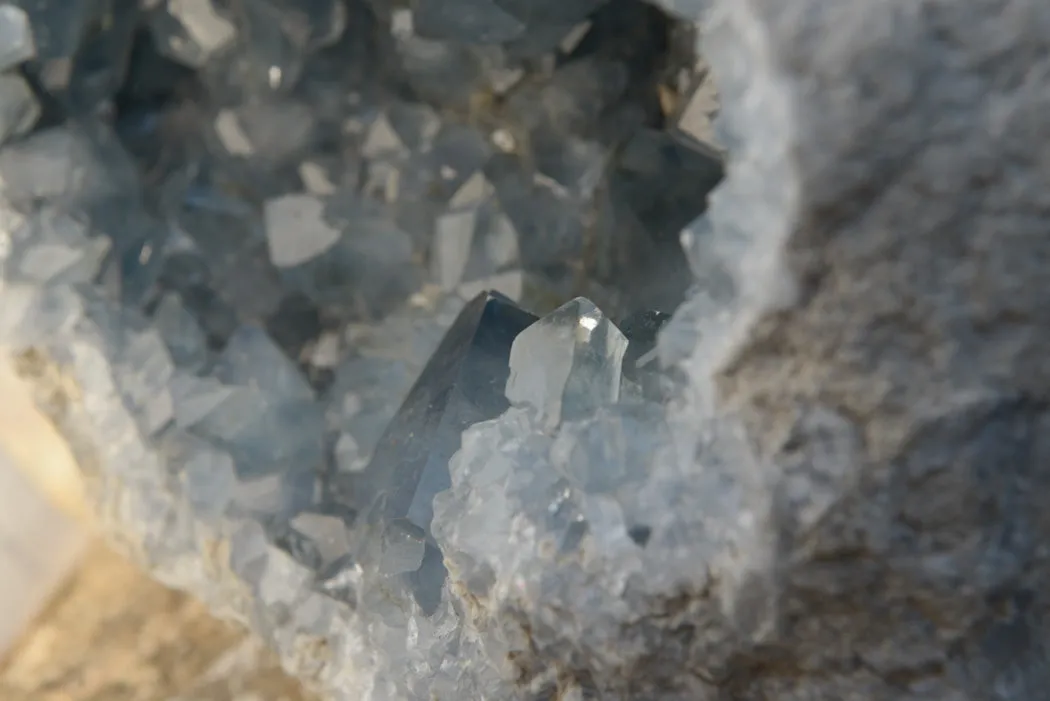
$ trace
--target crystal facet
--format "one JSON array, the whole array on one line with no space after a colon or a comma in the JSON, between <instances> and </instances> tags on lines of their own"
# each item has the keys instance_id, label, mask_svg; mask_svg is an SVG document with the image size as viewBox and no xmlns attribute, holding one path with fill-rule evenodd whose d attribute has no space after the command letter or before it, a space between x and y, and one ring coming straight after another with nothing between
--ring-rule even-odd
<instances>
[{"instance_id":1,"label":"crystal facet","mask_svg":"<svg viewBox=\"0 0 1050 701\"><path fill-rule=\"evenodd\" d=\"M449 487L448 460L459 447L460 433L470 425L496 416L509 406L501 391L509 373L508 361L515 338L535 320L534 316L518 307L509 299L494 293L482 293L465 307L440 344L377 445L372 460L362 473L353 476L354 499L362 510L376 510L386 519L403 519L424 532L429 532L433 495Z\"/></svg>"},{"instance_id":2,"label":"crystal facet","mask_svg":"<svg viewBox=\"0 0 1050 701\"><path fill-rule=\"evenodd\" d=\"M587 417L601 406L617 402L619 398L622 360L628 344L624 334L588 299L576 298L541 319L519 335L514 341L510 356L510 373L506 386L506 396L512 403L531 405L542 412L549 426L555 426L563 420Z\"/></svg>"}]
</instances>

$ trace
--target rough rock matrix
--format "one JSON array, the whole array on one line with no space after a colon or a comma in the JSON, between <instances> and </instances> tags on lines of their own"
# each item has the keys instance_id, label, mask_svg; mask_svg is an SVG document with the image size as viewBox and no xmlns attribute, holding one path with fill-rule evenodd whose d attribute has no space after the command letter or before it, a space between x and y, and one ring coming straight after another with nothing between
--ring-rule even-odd
<instances>
[{"instance_id":1,"label":"rough rock matrix","mask_svg":"<svg viewBox=\"0 0 1050 701\"><path fill-rule=\"evenodd\" d=\"M431 700L1050 699L1046 491L1050 484L1050 373L1047 362L1050 177L1050 15L1034 0L888 2L771 0L693 2L460 0L184 0L67 4L24 0L0 6L0 340L78 455L112 533L161 580L192 591L219 612L248 622L296 673L337 701Z\"/></svg>"}]
</instances>

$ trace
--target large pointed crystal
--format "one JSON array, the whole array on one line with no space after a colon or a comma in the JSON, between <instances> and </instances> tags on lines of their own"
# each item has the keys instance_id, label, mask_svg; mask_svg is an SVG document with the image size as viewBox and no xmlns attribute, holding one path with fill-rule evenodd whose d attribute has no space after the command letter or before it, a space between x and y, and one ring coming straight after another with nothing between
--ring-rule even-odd
<instances>
[{"instance_id":1,"label":"large pointed crystal","mask_svg":"<svg viewBox=\"0 0 1050 701\"><path fill-rule=\"evenodd\" d=\"M363 472L352 476L353 499L360 508L384 519L404 521L429 534L433 495L450 487L448 460L459 449L461 432L473 424L496 417L509 406L502 392L509 373L508 362L514 338L537 318L498 293L485 292L467 304L441 342L377 445L371 461Z\"/></svg>"},{"instance_id":2,"label":"large pointed crystal","mask_svg":"<svg viewBox=\"0 0 1050 701\"><path fill-rule=\"evenodd\" d=\"M581 297L570 301L541 319L519 335L514 341L510 356L510 373L506 388L506 396L512 403L532 405L544 414L548 426L552 427L563 421L588 416L601 406L619 401L622 362L627 346L627 337L590 301Z\"/></svg>"}]
</instances>

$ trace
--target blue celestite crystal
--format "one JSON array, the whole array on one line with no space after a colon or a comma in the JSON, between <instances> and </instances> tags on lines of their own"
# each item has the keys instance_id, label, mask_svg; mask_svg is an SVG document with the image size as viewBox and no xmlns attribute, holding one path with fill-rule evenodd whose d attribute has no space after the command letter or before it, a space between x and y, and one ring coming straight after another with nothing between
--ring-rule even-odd
<instances>
[{"instance_id":1,"label":"blue celestite crystal","mask_svg":"<svg viewBox=\"0 0 1050 701\"><path fill-rule=\"evenodd\" d=\"M450 487L447 462L459 447L461 432L475 423L496 417L509 406L503 391L508 376L511 345L518 334L537 319L500 293L484 292L467 304L434 353L377 445L371 461L362 473L353 476L354 501L363 510L376 510L388 519L402 519L424 532L429 531L433 495Z\"/></svg>"},{"instance_id":2,"label":"blue celestite crystal","mask_svg":"<svg viewBox=\"0 0 1050 701\"><path fill-rule=\"evenodd\" d=\"M483 292L466 305L444 337L380 439L368 465L359 473L342 473L333 478L333 490L365 517L375 534L371 549L378 571L385 576L402 575L405 585L424 612L433 611L439 602L446 574L440 553L430 535L434 496L451 486L447 462L460 447L461 432L476 423L497 417L510 406L502 391L508 378L511 346L516 336L537 318L497 292Z\"/></svg>"},{"instance_id":3,"label":"blue celestite crystal","mask_svg":"<svg viewBox=\"0 0 1050 701\"><path fill-rule=\"evenodd\" d=\"M366 699L536 701L590 697L590 679L606 672L558 628L533 631L579 661L528 648L493 613L510 610L533 622L557 605L572 616L647 613L583 603L601 583L575 580L575 559L601 548L603 573L620 576L623 559L660 551L666 531L645 489L669 439L659 428L663 408L646 394L652 366L632 381L634 356L650 359L653 334L612 324L629 310L674 307L691 281L677 233L703 209L703 196L721 177L721 162L667 131L682 122L680 99L694 82L693 33L643 0L14 0L0 2L0 202L0 342L33 350L34 372L54 369L75 391L55 422L99 470L101 510L154 574L243 620L331 701ZM533 573L545 577L525 601L509 602L493 583L529 582ZM536 525L536 550L512 524Z\"/></svg>"}]
</instances>

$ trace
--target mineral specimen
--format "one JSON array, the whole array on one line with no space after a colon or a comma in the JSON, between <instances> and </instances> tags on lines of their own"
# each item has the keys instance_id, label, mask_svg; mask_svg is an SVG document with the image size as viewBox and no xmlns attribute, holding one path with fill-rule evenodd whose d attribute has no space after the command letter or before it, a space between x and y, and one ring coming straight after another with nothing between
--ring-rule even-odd
<instances>
[{"instance_id":1,"label":"mineral specimen","mask_svg":"<svg viewBox=\"0 0 1050 701\"><path fill-rule=\"evenodd\" d=\"M331 385L326 392L326 423L335 437L335 468L345 472L358 472L368 464L375 446L444 335L463 308L462 301L454 297L442 296L436 300L420 299L418 304L409 304L386 317L381 324L351 325L345 332L346 343L353 348L350 355L338 362Z\"/></svg>"},{"instance_id":2,"label":"mineral specimen","mask_svg":"<svg viewBox=\"0 0 1050 701\"><path fill-rule=\"evenodd\" d=\"M508 406L501 389L507 382L512 344L536 318L500 294L482 293L465 307L436 350L378 443L370 463L360 475L352 475L352 488L359 508L364 511L375 509L386 519L402 519L423 533L429 532L433 495L449 487L447 461L458 448L460 434L472 424L499 416Z\"/></svg>"},{"instance_id":3,"label":"mineral specimen","mask_svg":"<svg viewBox=\"0 0 1050 701\"><path fill-rule=\"evenodd\" d=\"M1046 69L1048 16L1031 0L992 3L638 0L423 0L186 0L71 3L21 0L0 5L0 216L0 342L82 460L106 525L155 574L249 624L334 701L628 699L1041 699L1050 685L1046 656L1047 526L1040 498L1048 486L1046 335Z\"/></svg>"},{"instance_id":4,"label":"mineral specimen","mask_svg":"<svg viewBox=\"0 0 1050 701\"><path fill-rule=\"evenodd\" d=\"M285 195L267 203L265 208L270 256L272 262L278 267L294 267L322 254L340 239L340 231L323 221L323 202L309 195Z\"/></svg>"}]
</instances>

